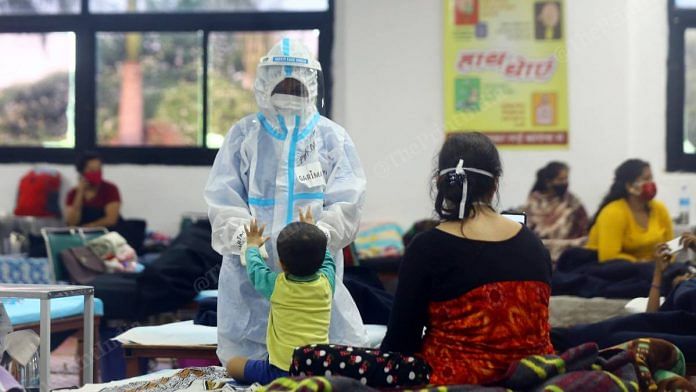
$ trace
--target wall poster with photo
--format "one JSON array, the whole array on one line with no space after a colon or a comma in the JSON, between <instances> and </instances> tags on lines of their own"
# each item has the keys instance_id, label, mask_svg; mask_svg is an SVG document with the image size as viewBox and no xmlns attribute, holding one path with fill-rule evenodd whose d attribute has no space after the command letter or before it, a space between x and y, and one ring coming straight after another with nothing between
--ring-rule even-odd
<instances>
[{"instance_id":1,"label":"wall poster with photo","mask_svg":"<svg viewBox=\"0 0 696 392\"><path fill-rule=\"evenodd\" d=\"M445 7L444 56L445 132L450 133L477 131L485 133L501 147L531 147L566 148L568 144L567 64L564 17L565 5L563 0L448 0Z\"/></svg>"}]
</instances>

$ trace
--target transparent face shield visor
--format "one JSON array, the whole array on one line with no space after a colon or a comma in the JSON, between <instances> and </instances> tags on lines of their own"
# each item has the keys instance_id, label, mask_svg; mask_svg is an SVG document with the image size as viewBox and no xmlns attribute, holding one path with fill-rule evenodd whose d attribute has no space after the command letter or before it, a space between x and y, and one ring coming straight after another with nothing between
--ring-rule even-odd
<instances>
[{"instance_id":1,"label":"transparent face shield visor","mask_svg":"<svg viewBox=\"0 0 696 392\"><path fill-rule=\"evenodd\" d=\"M284 111L305 110L313 105L321 115L325 115L325 109L324 80L322 71L314 69L302 67L296 67L293 71L291 76L286 77L282 79L273 87L270 98L273 106L279 111Z\"/></svg>"}]
</instances>

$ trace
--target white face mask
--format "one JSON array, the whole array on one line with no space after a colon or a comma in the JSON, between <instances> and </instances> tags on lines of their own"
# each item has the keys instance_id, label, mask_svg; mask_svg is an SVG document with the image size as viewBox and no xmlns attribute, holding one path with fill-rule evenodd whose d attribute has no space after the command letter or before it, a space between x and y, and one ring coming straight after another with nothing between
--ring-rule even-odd
<instances>
[{"instance_id":1,"label":"white face mask","mask_svg":"<svg viewBox=\"0 0 696 392\"><path fill-rule=\"evenodd\" d=\"M286 113L290 112L294 114L301 114L305 110L309 103L309 99L293 95L281 94L275 94L271 96L271 103L275 109L281 112Z\"/></svg>"}]
</instances>

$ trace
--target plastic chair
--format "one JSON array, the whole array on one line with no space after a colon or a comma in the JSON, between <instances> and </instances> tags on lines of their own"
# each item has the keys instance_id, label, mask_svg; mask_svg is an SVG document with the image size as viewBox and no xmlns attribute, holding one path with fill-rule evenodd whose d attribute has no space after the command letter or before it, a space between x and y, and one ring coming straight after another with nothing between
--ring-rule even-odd
<instances>
[{"instance_id":1,"label":"plastic chair","mask_svg":"<svg viewBox=\"0 0 696 392\"><path fill-rule=\"evenodd\" d=\"M88 228L81 228L70 227L66 228L44 228L40 230L45 241L48 259L51 267L52 277L52 282L67 281L68 276L60 257L61 252L67 249L75 247L84 246L88 241L108 233L107 229L102 227Z\"/></svg>"}]
</instances>

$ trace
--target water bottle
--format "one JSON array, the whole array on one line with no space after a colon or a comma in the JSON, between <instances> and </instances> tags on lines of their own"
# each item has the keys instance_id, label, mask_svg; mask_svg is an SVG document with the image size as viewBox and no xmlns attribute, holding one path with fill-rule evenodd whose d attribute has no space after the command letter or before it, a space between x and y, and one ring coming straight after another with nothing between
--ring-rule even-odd
<instances>
[{"instance_id":1,"label":"water bottle","mask_svg":"<svg viewBox=\"0 0 696 392\"><path fill-rule=\"evenodd\" d=\"M684 184L681 189L681 194L679 200L679 224L688 226L689 224L691 206L690 203L690 196L688 192L688 187Z\"/></svg>"}]
</instances>

